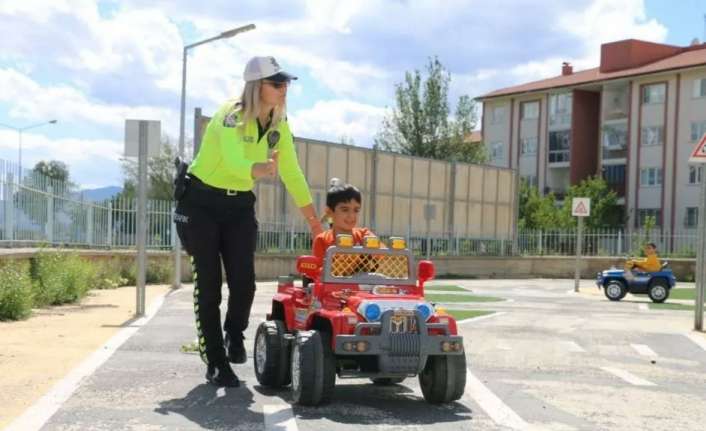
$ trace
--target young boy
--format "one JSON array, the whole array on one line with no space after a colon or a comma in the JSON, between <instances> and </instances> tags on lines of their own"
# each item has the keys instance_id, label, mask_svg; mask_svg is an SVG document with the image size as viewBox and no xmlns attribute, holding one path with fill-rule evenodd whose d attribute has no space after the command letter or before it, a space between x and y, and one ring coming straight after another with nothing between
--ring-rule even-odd
<instances>
[{"instance_id":1,"label":"young boy","mask_svg":"<svg viewBox=\"0 0 706 431\"><path fill-rule=\"evenodd\" d=\"M630 271L635 268L644 272L658 272L661 268L661 264L656 253L656 245L653 243L649 243L644 246L645 258L628 260L625 265L626 272Z\"/></svg>"},{"instance_id":2,"label":"young boy","mask_svg":"<svg viewBox=\"0 0 706 431\"><path fill-rule=\"evenodd\" d=\"M331 219L331 228L318 235L314 240L313 245L313 255L323 260L326 251L330 246L335 244L337 234L352 234L354 245L361 245L365 236L375 236L373 232L366 228L357 227L359 213L360 213L362 200L360 191L355 187L349 184L342 184L338 183L331 186L327 194L325 214Z\"/></svg>"}]
</instances>

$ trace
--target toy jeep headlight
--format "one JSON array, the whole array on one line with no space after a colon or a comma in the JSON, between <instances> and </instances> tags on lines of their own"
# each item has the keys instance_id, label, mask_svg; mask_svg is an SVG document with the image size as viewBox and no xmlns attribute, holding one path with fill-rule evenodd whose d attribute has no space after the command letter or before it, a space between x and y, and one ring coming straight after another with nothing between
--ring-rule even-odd
<instances>
[{"instance_id":1,"label":"toy jeep headlight","mask_svg":"<svg viewBox=\"0 0 706 431\"><path fill-rule=\"evenodd\" d=\"M365 306L364 313L363 313L367 321L378 321L382 313L381 314L381 309L379 305L374 303L370 303Z\"/></svg>"},{"instance_id":2,"label":"toy jeep headlight","mask_svg":"<svg viewBox=\"0 0 706 431\"><path fill-rule=\"evenodd\" d=\"M380 246L380 242L378 237L374 236L366 236L363 241L364 247L369 248L379 248Z\"/></svg>"},{"instance_id":3,"label":"toy jeep headlight","mask_svg":"<svg viewBox=\"0 0 706 431\"><path fill-rule=\"evenodd\" d=\"M434 311L431 305L427 303L421 303L416 306L418 312L422 315L422 318L426 321L433 315Z\"/></svg>"},{"instance_id":4,"label":"toy jeep headlight","mask_svg":"<svg viewBox=\"0 0 706 431\"><path fill-rule=\"evenodd\" d=\"M406 248L406 242L404 238L400 237L391 237L390 240L391 248L397 250L401 250Z\"/></svg>"},{"instance_id":5,"label":"toy jeep headlight","mask_svg":"<svg viewBox=\"0 0 706 431\"><path fill-rule=\"evenodd\" d=\"M336 237L336 245L340 247L344 247L348 248L353 246L353 239L352 235L346 234L338 234Z\"/></svg>"}]
</instances>

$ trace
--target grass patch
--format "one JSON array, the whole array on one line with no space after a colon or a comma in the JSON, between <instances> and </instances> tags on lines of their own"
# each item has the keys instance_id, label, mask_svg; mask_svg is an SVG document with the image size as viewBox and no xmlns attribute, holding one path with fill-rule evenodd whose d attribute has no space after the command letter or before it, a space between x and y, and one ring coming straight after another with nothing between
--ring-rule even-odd
<instances>
[{"instance_id":1,"label":"grass patch","mask_svg":"<svg viewBox=\"0 0 706 431\"><path fill-rule=\"evenodd\" d=\"M458 321L473 318L496 313L494 311L480 310L446 310L447 313L453 317Z\"/></svg>"},{"instance_id":2,"label":"grass patch","mask_svg":"<svg viewBox=\"0 0 706 431\"><path fill-rule=\"evenodd\" d=\"M692 311L696 308L694 305L690 305L674 303L649 303L649 308L659 310L677 310Z\"/></svg>"},{"instance_id":3,"label":"grass patch","mask_svg":"<svg viewBox=\"0 0 706 431\"><path fill-rule=\"evenodd\" d=\"M189 342L191 343L187 343L183 344L180 348L181 353L198 353L199 351L199 346L197 342Z\"/></svg>"},{"instance_id":4,"label":"grass patch","mask_svg":"<svg viewBox=\"0 0 706 431\"><path fill-rule=\"evenodd\" d=\"M671 289L669 298L674 299L691 300L695 300L696 296L696 292L695 288L680 288L676 289Z\"/></svg>"},{"instance_id":5,"label":"grass patch","mask_svg":"<svg viewBox=\"0 0 706 431\"><path fill-rule=\"evenodd\" d=\"M456 285L430 285L425 287L426 290L439 291L451 291L468 292L468 290Z\"/></svg>"},{"instance_id":6,"label":"grass patch","mask_svg":"<svg viewBox=\"0 0 706 431\"><path fill-rule=\"evenodd\" d=\"M468 295L435 294L428 294L424 296L428 301L435 302L447 303L464 302L495 302L504 301L504 299L495 297L484 296Z\"/></svg>"}]
</instances>

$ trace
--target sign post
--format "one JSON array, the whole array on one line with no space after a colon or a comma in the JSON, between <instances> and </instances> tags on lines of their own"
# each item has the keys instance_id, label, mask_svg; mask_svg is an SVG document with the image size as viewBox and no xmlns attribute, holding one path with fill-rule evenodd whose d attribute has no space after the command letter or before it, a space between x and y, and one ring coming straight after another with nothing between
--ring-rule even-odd
<instances>
[{"instance_id":1,"label":"sign post","mask_svg":"<svg viewBox=\"0 0 706 431\"><path fill-rule=\"evenodd\" d=\"M580 276L580 265L583 237L583 224L584 218L590 216L590 198L573 198L572 203L572 216L578 217L578 225L576 243L575 281L574 292L579 292Z\"/></svg>"},{"instance_id":2,"label":"sign post","mask_svg":"<svg viewBox=\"0 0 706 431\"><path fill-rule=\"evenodd\" d=\"M696 289L694 330L703 331L704 304L704 300L706 296L706 226L706 181L701 180L699 208L698 211L698 247L696 265ZM706 161L706 133L701 139L692 152L689 162L690 163L703 165ZM704 169L700 166L699 169Z\"/></svg>"},{"instance_id":3,"label":"sign post","mask_svg":"<svg viewBox=\"0 0 706 431\"><path fill-rule=\"evenodd\" d=\"M138 157L138 175L137 184L138 188L137 211L137 225L136 240L137 254L136 295L136 310L135 315L139 317L145 315L145 305L146 271L147 264L146 249L147 223L147 167L148 157L159 154L160 134L160 121L126 120L125 147L125 155L129 157Z\"/></svg>"}]
</instances>

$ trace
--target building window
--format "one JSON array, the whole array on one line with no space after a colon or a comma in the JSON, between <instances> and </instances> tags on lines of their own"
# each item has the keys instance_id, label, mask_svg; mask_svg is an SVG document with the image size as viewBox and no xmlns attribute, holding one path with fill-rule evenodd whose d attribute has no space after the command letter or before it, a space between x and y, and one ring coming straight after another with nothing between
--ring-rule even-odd
<instances>
[{"instance_id":1,"label":"building window","mask_svg":"<svg viewBox=\"0 0 706 431\"><path fill-rule=\"evenodd\" d=\"M644 227L646 223L648 217L653 217L655 220L655 226L661 226L662 224L661 209L639 209L638 214L638 227Z\"/></svg>"},{"instance_id":2,"label":"building window","mask_svg":"<svg viewBox=\"0 0 706 431\"><path fill-rule=\"evenodd\" d=\"M536 175L524 175L521 177L529 187L537 187L538 185L538 179Z\"/></svg>"},{"instance_id":3,"label":"building window","mask_svg":"<svg viewBox=\"0 0 706 431\"><path fill-rule=\"evenodd\" d=\"M693 97L696 98L706 97L706 78L702 78L700 79L696 79L694 80L693 89Z\"/></svg>"},{"instance_id":4,"label":"building window","mask_svg":"<svg viewBox=\"0 0 706 431\"><path fill-rule=\"evenodd\" d=\"M624 123L605 125L603 128L602 159L627 158L627 139L628 135L627 122L622 122Z\"/></svg>"},{"instance_id":5,"label":"building window","mask_svg":"<svg viewBox=\"0 0 706 431\"><path fill-rule=\"evenodd\" d=\"M628 85L608 85L604 87L603 96L603 115L605 120L614 120L627 118L628 110Z\"/></svg>"},{"instance_id":6,"label":"building window","mask_svg":"<svg viewBox=\"0 0 706 431\"><path fill-rule=\"evenodd\" d=\"M702 167L689 166L689 174L688 183L691 184L700 184L702 180Z\"/></svg>"},{"instance_id":7,"label":"building window","mask_svg":"<svg viewBox=\"0 0 706 431\"><path fill-rule=\"evenodd\" d=\"M521 116L522 120L526 120L537 119L539 116L539 102L530 102L522 104L522 111Z\"/></svg>"},{"instance_id":8,"label":"building window","mask_svg":"<svg viewBox=\"0 0 706 431\"><path fill-rule=\"evenodd\" d=\"M570 131L565 131L549 132L549 163L569 162L570 160Z\"/></svg>"},{"instance_id":9,"label":"building window","mask_svg":"<svg viewBox=\"0 0 706 431\"><path fill-rule=\"evenodd\" d=\"M661 186L663 181L661 168L649 167L651 168L644 168L640 169L640 185L645 187L654 186Z\"/></svg>"},{"instance_id":10,"label":"building window","mask_svg":"<svg viewBox=\"0 0 706 431\"><path fill-rule=\"evenodd\" d=\"M690 136L691 142L696 142L700 140L706 133L706 121L702 122L691 122L691 132Z\"/></svg>"},{"instance_id":11,"label":"building window","mask_svg":"<svg viewBox=\"0 0 706 431\"><path fill-rule=\"evenodd\" d=\"M625 165L607 165L603 167L603 177L607 184L612 185L621 184L625 184Z\"/></svg>"},{"instance_id":12,"label":"building window","mask_svg":"<svg viewBox=\"0 0 706 431\"><path fill-rule=\"evenodd\" d=\"M657 104L664 103L666 90L666 86L663 82L662 84L657 84L647 85L643 87L643 93L642 98L643 104Z\"/></svg>"},{"instance_id":13,"label":"building window","mask_svg":"<svg viewBox=\"0 0 706 431\"><path fill-rule=\"evenodd\" d=\"M521 155L536 155L537 151L537 137L532 137L528 138L523 138L520 140L521 148Z\"/></svg>"},{"instance_id":14,"label":"building window","mask_svg":"<svg viewBox=\"0 0 706 431\"><path fill-rule=\"evenodd\" d=\"M506 115L506 106L495 106L490 108L490 124L500 124L504 122Z\"/></svg>"},{"instance_id":15,"label":"building window","mask_svg":"<svg viewBox=\"0 0 706 431\"><path fill-rule=\"evenodd\" d=\"M698 207L687 207L685 217L685 227L690 228L696 228L698 225Z\"/></svg>"},{"instance_id":16,"label":"building window","mask_svg":"<svg viewBox=\"0 0 706 431\"><path fill-rule=\"evenodd\" d=\"M563 125L570 126L571 122L572 102L572 93L568 92L566 93L550 95L549 100L549 125L554 126Z\"/></svg>"},{"instance_id":17,"label":"building window","mask_svg":"<svg viewBox=\"0 0 706 431\"><path fill-rule=\"evenodd\" d=\"M504 160L504 144L501 142L493 142L495 143L491 143L490 150L490 156L491 160L497 161L501 161Z\"/></svg>"},{"instance_id":18,"label":"building window","mask_svg":"<svg viewBox=\"0 0 706 431\"><path fill-rule=\"evenodd\" d=\"M664 128L661 126L643 126L641 129L641 146L655 146L662 145L663 143Z\"/></svg>"}]
</instances>

